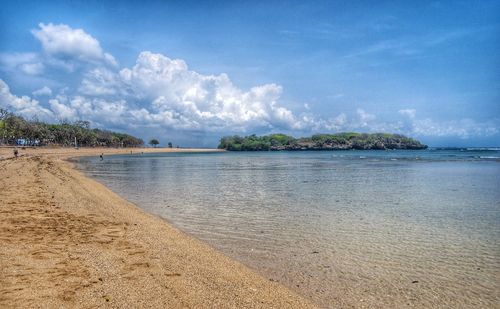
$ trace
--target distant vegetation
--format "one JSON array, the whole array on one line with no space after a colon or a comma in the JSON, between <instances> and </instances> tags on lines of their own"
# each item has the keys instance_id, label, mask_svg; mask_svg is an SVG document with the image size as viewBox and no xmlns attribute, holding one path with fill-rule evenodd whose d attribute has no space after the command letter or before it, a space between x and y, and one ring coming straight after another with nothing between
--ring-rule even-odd
<instances>
[{"instance_id":1,"label":"distant vegetation","mask_svg":"<svg viewBox=\"0 0 500 309\"><path fill-rule=\"evenodd\" d=\"M156 147L159 143L160 142L156 139L151 139L149 142L149 144L155 148L156 148Z\"/></svg>"},{"instance_id":2,"label":"distant vegetation","mask_svg":"<svg viewBox=\"0 0 500 309\"><path fill-rule=\"evenodd\" d=\"M279 150L341 150L358 149L362 150L373 149L425 149L427 146L414 139L398 134L378 133L370 134L347 132L348 133L326 134L317 134L310 137L298 138L282 134L275 134L264 136L260 136L252 135L244 137L238 136L228 136L221 139L218 148L233 151L256 151Z\"/></svg>"},{"instance_id":3,"label":"distant vegetation","mask_svg":"<svg viewBox=\"0 0 500 309\"><path fill-rule=\"evenodd\" d=\"M36 120L27 120L20 116L11 113L3 109L0 109L0 144L9 145L15 145L20 143L27 146L40 145L50 145L73 146L76 138L78 146L93 147L99 146L108 147L138 147L144 144L143 140L127 134L97 129L91 129L89 121L63 122L56 124L50 124Z\"/></svg>"}]
</instances>

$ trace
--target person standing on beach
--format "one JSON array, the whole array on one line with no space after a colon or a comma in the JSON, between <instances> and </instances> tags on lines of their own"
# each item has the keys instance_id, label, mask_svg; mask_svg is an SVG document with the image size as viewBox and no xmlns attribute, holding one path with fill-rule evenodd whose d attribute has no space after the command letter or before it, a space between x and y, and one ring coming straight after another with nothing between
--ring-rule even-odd
<instances>
[{"instance_id":1,"label":"person standing on beach","mask_svg":"<svg viewBox=\"0 0 500 309\"><path fill-rule=\"evenodd\" d=\"M18 149L16 148L14 148L13 152L16 159L18 156Z\"/></svg>"}]
</instances>

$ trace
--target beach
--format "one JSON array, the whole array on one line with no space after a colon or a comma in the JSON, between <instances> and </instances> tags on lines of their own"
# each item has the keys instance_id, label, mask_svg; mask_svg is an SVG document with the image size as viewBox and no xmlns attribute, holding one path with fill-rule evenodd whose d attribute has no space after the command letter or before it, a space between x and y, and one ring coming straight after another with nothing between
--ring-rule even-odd
<instances>
[{"instance_id":1,"label":"beach","mask_svg":"<svg viewBox=\"0 0 500 309\"><path fill-rule=\"evenodd\" d=\"M0 235L0 307L113 307L228 308L314 308L313 304L278 283L267 279L202 242L178 230L161 218L147 213L122 198L99 183L86 177L65 160L70 157L104 154L179 151L209 151L205 149L95 149L49 148L20 150L21 157L12 159L12 148L0 148Z\"/></svg>"}]
</instances>

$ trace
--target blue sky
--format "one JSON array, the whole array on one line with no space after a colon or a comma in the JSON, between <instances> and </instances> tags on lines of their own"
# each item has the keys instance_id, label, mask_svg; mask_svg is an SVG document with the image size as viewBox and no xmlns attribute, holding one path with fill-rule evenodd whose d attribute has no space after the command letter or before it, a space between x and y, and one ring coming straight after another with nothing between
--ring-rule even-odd
<instances>
[{"instance_id":1,"label":"blue sky","mask_svg":"<svg viewBox=\"0 0 500 309\"><path fill-rule=\"evenodd\" d=\"M235 1L134 1L117 3L113 1L19 2L2 3L0 15L0 106L29 117L35 116L48 121L89 119L94 126L133 133L147 140L153 137L185 146L215 146L221 135L283 132L299 136L322 132L356 131L365 132L395 132L410 135L434 146L499 146L500 139L500 2L494 1L348 1L308 2L252 1L247 3Z\"/></svg>"}]
</instances>

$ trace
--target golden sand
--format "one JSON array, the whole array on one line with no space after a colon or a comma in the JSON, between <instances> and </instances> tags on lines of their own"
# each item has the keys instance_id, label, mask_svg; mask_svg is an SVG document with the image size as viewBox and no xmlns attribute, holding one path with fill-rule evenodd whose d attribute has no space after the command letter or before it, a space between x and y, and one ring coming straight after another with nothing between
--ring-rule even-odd
<instances>
[{"instance_id":1,"label":"golden sand","mask_svg":"<svg viewBox=\"0 0 500 309\"><path fill-rule=\"evenodd\" d=\"M84 176L63 159L71 156L119 153L130 153L130 149L54 149L20 150L21 158L13 159L11 148L0 148L0 211L0 307L96 307L219 308L313 308L312 304L276 282L271 282L245 266L229 258L205 244L179 231L160 218L149 214L123 199L102 185ZM166 151L166 149L132 149L136 152ZM171 149L167 151L206 151L202 150Z\"/></svg>"}]
</instances>

